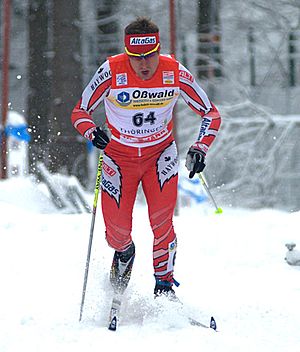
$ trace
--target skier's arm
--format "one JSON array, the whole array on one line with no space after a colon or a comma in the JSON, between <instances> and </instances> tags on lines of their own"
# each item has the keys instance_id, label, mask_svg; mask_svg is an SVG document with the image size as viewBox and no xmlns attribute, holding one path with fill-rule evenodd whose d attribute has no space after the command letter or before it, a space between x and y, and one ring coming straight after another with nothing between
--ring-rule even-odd
<instances>
[{"instance_id":1,"label":"skier's arm","mask_svg":"<svg viewBox=\"0 0 300 352\"><path fill-rule=\"evenodd\" d=\"M108 60L107 62L106 60L99 68L94 75L91 80L86 87L83 92L81 98L76 105L72 112L71 119L73 125L81 135L88 139L92 140L94 138L91 132L95 131L96 127L92 117L92 113L97 107L104 99L108 92L111 86L111 74Z\"/></svg>"},{"instance_id":2,"label":"skier's arm","mask_svg":"<svg viewBox=\"0 0 300 352\"><path fill-rule=\"evenodd\" d=\"M220 126L221 122L221 118L219 113L217 109L214 105L209 99L206 94L203 90L198 84L195 80L193 76L183 65L179 64L179 69L180 93L184 100L187 104L194 112L202 117L198 137L196 141L193 146L198 149L202 151L205 155L216 136Z\"/></svg>"}]
</instances>

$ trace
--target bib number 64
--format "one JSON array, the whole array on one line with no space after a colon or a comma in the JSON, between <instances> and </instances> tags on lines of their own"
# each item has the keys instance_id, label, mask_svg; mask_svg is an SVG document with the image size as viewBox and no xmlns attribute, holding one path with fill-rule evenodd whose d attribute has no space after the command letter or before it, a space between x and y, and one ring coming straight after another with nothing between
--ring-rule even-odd
<instances>
[{"instance_id":1,"label":"bib number 64","mask_svg":"<svg viewBox=\"0 0 300 352\"><path fill-rule=\"evenodd\" d=\"M152 112L149 112L149 114L145 116L145 114L141 112L142 113L139 113L135 114L132 118L133 125L137 127L141 127L144 123L150 123L150 125L152 125L154 124L156 120L155 114L152 110Z\"/></svg>"}]
</instances>

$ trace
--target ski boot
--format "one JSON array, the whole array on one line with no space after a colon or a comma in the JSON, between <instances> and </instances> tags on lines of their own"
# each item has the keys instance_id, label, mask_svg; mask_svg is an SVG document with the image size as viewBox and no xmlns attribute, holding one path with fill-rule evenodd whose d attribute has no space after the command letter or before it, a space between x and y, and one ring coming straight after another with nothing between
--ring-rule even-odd
<instances>
[{"instance_id":1,"label":"ski boot","mask_svg":"<svg viewBox=\"0 0 300 352\"><path fill-rule=\"evenodd\" d=\"M135 246L133 242L126 250L122 252L115 251L111 268L110 273L110 281L115 293L119 294L123 294L128 285L131 275L132 268L135 256Z\"/></svg>"},{"instance_id":2,"label":"ski boot","mask_svg":"<svg viewBox=\"0 0 300 352\"><path fill-rule=\"evenodd\" d=\"M172 289L173 283L173 282L166 281L162 280L160 280L156 278L156 282L154 290L154 298L160 297L161 296L165 296L170 300L176 302L178 301L178 299L173 288Z\"/></svg>"}]
</instances>

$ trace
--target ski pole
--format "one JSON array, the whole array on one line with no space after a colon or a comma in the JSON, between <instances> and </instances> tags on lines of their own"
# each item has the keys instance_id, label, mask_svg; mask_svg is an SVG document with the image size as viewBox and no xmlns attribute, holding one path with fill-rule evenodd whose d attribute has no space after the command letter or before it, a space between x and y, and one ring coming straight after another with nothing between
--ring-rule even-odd
<instances>
[{"instance_id":1,"label":"ski pole","mask_svg":"<svg viewBox=\"0 0 300 352\"><path fill-rule=\"evenodd\" d=\"M218 207L215 200L212 195L210 191L207 183L205 179L203 174L201 172L197 174L202 184L210 198L216 209L215 213L218 214L222 213L223 212L222 208Z\"/></svg>"},{"instance_id":2,"label":"ski pole","mask_svg":"<svg viewBox=\"0 0 300 352\"><path fill-rule=\"evenodd\" d=\"M90 230L90 234L88 248L86 261L84 279L83 286L81 303L80 310L80 314L79 321L81 321L82 317L84 303L87 285L88 276L89 268L91 253L93 237L96 213L97 208L98 198L100 186L102 171L103 156L101 152L99 157L96 181L94 193L94 200L93 205L92 218Z\"/></svg>"}]
</instances>

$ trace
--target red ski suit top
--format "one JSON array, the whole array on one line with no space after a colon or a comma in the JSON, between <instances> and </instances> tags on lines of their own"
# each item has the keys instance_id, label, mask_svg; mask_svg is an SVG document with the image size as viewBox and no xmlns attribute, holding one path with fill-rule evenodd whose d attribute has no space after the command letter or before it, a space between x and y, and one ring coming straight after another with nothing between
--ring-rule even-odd
<instances>
[{"instance_id":1,"label":"red ski suit top","mask_svg":"<svg viewBox=\"0 0 300 352\"><path fill-rule=\"evenodd\" d=\"M112 138L125 145L143 147L156 144L164 140L172 133L172 111L180 94L192 110L203 117L197 142L197 146L206 153L217 133L221 122L219 113L215 106L211 103L206 94L199 86L190 72L181 64L171 57L166 55L160 55L160 62L157 70L150 80L143 81L135 73L130 65L127 54L121 54L110 58L101 65L90 82L85 89L80 100L74 109L72 115L72 122L75 128L86 138L90 138L92 132L96 126L92 118L92 113L102 101L105 105L106 119L112 134ZM142 117L139 113L141 109L144 113Z\"/></svg>"}]
</instances>

